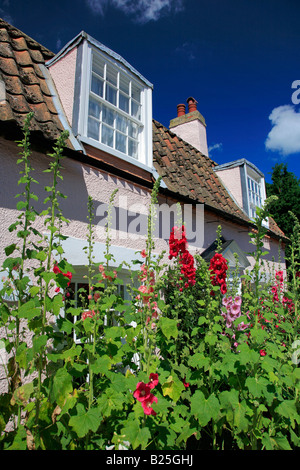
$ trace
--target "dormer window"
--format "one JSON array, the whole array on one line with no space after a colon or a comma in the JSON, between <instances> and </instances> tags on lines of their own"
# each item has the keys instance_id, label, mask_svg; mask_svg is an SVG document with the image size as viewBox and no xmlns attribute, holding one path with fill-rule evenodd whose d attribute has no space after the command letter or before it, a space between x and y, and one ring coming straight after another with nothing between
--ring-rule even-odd
<instances>
[{"instance_id":1,"label":"dormer window","mask_svg":"<svg viewBox=\"0 0 300 470\"><path fill-rule=\"evenodd\" d=\"M55 85L66 116L74 134L80 142L81 151L87 143L90 147L104 151L103 158L108 162L111 155L151 172L153 171L152 136L152 91L153 85L135 69L123 58L84 32L81 32L60 51L54 58L46 63Z\"/></svg>"},{"instance_id":2,"label":"dormer window","mask_svg":"<svg viewBox=\"0 0 300 470\"><path fill-rule=\"evenodd\" d=\"M78 118L77 131L81 141L134 164L152 170L152 85L120 56L88 36L85 41L81 44L79 57L81 62L80 73L81 82L79 95Z\"/></svg>"},{"instance_id":3,"label":"dormer window","mask_svg":"<svg viewBox=\"0 0 300 470\"><path fill-rule=\"evenodd\" d=\"M87 135L90 138L135 159L139 159L139 154L141 146L140 142L144 127L142 120L142 95L143 89L140 84L127 74L93 51L92 56L91 78L90 83Z\"/></svg>"},{"instance_id":4,"label":"dormer window","mask_svg":"<svg viewBox=\"0 0 300 470\"><path fill-rule=\"evenodd\" d=\"M253 220L256 216L257 207L261 208L265 202L266 196L264 175L258 168L246 159L242 159L220 165L214 168L215 171L220 178L232 197L242 210L247 214L249 218ZM264 220L263 224L268 227L268 220Z\"/></svg>"}]
</instances>

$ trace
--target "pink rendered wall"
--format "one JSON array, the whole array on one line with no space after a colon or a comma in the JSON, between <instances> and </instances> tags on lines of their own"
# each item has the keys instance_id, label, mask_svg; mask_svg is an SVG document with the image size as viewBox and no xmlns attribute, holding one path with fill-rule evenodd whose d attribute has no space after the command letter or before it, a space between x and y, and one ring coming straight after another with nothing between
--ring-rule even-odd
<instances>
[{"instance_id":1,"label":"pink rendered wall","mask_svg":"<svg viewBox=\"0 0 300 470\"><path fill-rule=\"evenodd\" d=\"M192 145L197 149L201 151L204 155L208 156L207 138L206 131L206 127L201 123L199 119L195 119L188 122L183 123L171 128L172 133L173 132L181 138Z\"/></svg>"},{"instance_id":2,"label":"pink rendered wall","mask_svg":"<svg viewBox=\"0 0 300 470\"><path fill-rule=\"evenodd\" d=\"M74 96L75 76L76 64L77 52L77 48L74 48L68 53L50 67L49 66L49 70L57 90L60 99L66 115L70 125L72 125L73 104Z\"/></svg>"},{"instance_id":3,"label":"pink rendered wall","mask_svg":"<svg viewBox=\"0 0 300 470\"><path fill-rule=\"evenodd\" d=\"M241 208L243 208L242 189L240 174L240 167L233 167L235 168L225 170L217 171L216 172L216 173L219 177L225 186L230 192L237 202Z\"/></svg>"}]
</instances>

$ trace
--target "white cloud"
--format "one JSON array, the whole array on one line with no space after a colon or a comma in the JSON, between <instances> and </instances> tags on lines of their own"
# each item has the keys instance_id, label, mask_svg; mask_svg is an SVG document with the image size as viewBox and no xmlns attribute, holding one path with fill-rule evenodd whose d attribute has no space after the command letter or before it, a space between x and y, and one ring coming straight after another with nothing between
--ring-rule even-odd
<instances>
[{"instance_id":1,"label":"white cloud","mask_svg":"<svg viewBox=\"0 0 300 470\"><path fill-rule=\"evenodd\" d=\"M132 16L135 21L141 23L146 23L152 20L156 21L162 16L169 13L176 13L183 10L183 4L184 0L111 0L110 2L107 0L86 0L88 5L94 13L104 15L105 10L109 3L115 8L120 10L127 15Z\"/></svg>"},{"instance_id":2,"label":"white cloud","mask_svg":"<svg viewBox=\"0 0 300 470\"><path fill-rule=\"evenodd\" d=\"M266 149L271 151L278 152L282 155L286 156L300 152L300 112L296 111L294 106L288 105L284 105L273 109L269 117L273 127L268 136L265 142Z\"/></svg>"},{"instance_id":3,"label":"white cloud","mask_svg":"<svg viewBox=\"0 0 300 470\"><path fill-rule=\"evenodd\" d=\"M220 150L221 152L222 148L222 145L224 144L220 143L216 143L218 144L214 144L208 148L209 153L210 152L214 150Z\"/></svg>"}]
</instances>

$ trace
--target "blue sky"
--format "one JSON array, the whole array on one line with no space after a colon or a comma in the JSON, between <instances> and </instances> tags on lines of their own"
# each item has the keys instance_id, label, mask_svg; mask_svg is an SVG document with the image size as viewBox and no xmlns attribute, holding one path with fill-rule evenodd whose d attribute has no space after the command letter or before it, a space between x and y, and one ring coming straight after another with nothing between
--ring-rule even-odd
<instances>
[{"instance_id":1,"label":"blue sky","mask_svg":"<svg viewBox=\"0 0 300 470\"><path fill-rule=\"evenodd\" d=\"M65 44L83 30L122 56L153 84L153 117L168 128L170 120L176 116L176 106L192 95L198 102L198 110L204 115L207 125L207 135L211 158L220 164L241 158L247 158L262 170L268 182L275 162L287 163L288 169L300 177L300 0L54 0L0 0L0 16L54 52L58 52Z\"/></svg>"}]
</instances>

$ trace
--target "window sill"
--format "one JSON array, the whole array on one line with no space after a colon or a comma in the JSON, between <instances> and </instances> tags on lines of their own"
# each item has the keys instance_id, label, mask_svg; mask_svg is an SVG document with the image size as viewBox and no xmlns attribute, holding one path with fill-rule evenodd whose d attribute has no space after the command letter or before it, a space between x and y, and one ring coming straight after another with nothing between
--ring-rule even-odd
<instances>
[{"instance_id":1,"label":"window sill","mask_svg":"<svg viewBox=\"0 0 300 470\"><path fill-rule=\"evenodd\" d=\"M84 143L103 151L107 153L115 156L129 163L147 171L152 173L153 170L152 165L152 161L150 166L136 159L122 153L110 147L106 146L95 140L91 138L79 135L77 137L80 142Z\"/></svg>"}]
</instances>

